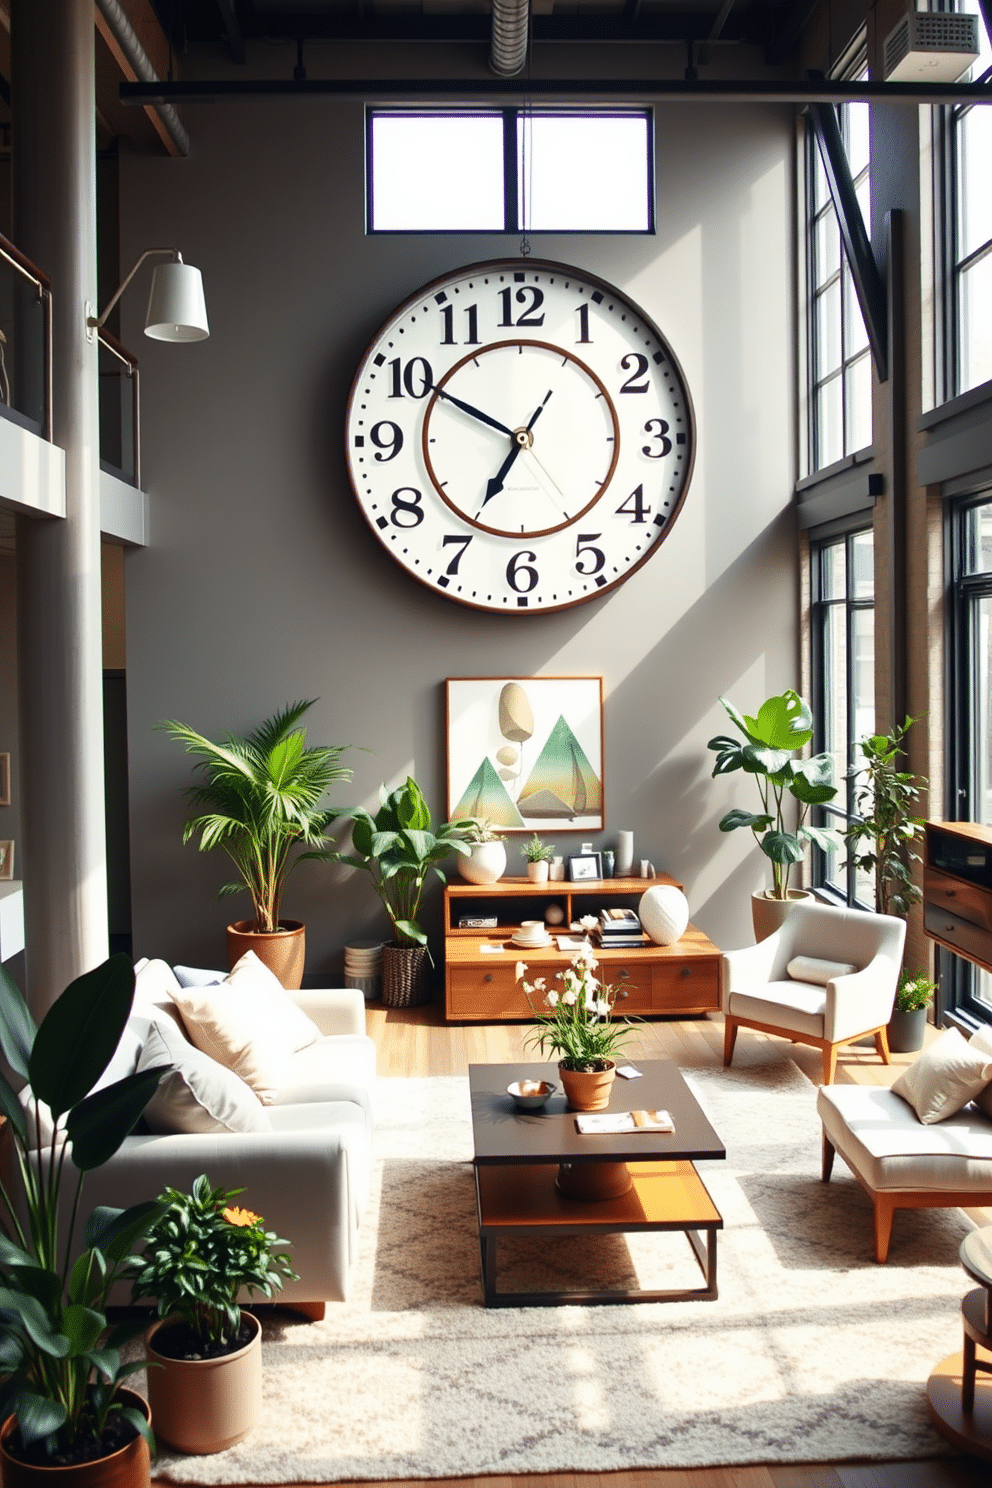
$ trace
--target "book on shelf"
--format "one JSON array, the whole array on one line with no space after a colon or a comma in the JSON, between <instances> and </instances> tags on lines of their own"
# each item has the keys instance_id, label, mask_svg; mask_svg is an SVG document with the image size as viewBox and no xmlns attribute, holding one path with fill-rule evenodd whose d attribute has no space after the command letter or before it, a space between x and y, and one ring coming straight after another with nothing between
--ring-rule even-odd
<instances>
[{"instance_id":1,"label":"book on shelf","mask_svg":"<svg viewBox=\"0 0 992 1488\"><path fill-rule=\"evenodd\" d=\"M592 1135L599 1134L618 1134L642 1132L674 1134L675 1126L668 1110L636 1110L631 1112L587 1113L576 1115L575 1120L576 1127L580 1134Z\"/></svg>"},{"instance_id":2,"label":"book on shelf","mask_svg":"<svg viewBox=\"0 0 992 1488\"><path fill-rule=\"evenodd\" d=\"M641 947L648 943L647 937L643 934L630 934L632 935L603 936L595 935L596 942L602 949L609 949L635 947Z\"/></svg>"},{"instance_id":3,"label":"book on shelf","mask_svg":"<svg viewBox=\"0 0 992 1488\"><path fill-rule=\"evenodd\" d=\"M600 929L602 933L629 933L641 931L641 925L637 914L631 909L626 907L603 909L599 912Z\"/></svg>"}]
</instances>

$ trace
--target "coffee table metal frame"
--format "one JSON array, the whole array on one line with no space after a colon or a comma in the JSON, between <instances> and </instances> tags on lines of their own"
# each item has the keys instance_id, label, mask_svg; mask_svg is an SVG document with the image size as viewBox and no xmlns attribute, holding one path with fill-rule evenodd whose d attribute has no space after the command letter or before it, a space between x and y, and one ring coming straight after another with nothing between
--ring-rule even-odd
<instances>
[{"instance_id":1,"label":"coffee table metal frame","mask_svg":"<svg viewBox=\"0 0 992 1488\"><path fill-rule=\"evenodd\" d=\"M546 1077L547 1064L469 1066L475 1146L474 1166L484 1306L489 1307L584 1305L716 1299L717 1295L717 1233L724 1223L693 1164L696 1159L724 1159L725 1149L672 1060L637 1061L642 1079L614 1084L610 1111L663 1107L672 1113L676 1132L581 1136L560 1092L539 1112L519 1112L505 1088L513 1079ZM506 1237L661 1232L684 1232L703 1277L703 1287L663 1289L578 1288L541 1292L499 1291L497 1279L497 1242ZM618 1198L594 1201L565 1198L554 1185L559 1163L628 1161L633 1180L632 1190Z\"/></svg>"}]
</instances>

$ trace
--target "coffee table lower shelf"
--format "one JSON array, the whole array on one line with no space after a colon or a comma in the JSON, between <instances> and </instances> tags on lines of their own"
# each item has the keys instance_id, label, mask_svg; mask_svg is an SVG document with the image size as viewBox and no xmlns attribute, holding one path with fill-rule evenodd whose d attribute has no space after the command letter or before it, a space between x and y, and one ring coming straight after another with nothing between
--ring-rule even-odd
<instances>
[{"instance_id":1,"label":"coffee table lower shelf","mask_svg":"<svg viewBox=\"0 0 992 1488\"><path fill-rule=\"evenodd\" d=\"M523 1164L475 1165L483 1294L485 1307L549 1306L699 1300L714 1300L717 1296L717 1233L724 1223L691 1161L629 1163L634 1186L621 1197L594 1202L563 1197L555 1186L558 1164ZM706 1284L701 1288L657 1289L579 1289L539 1292L499 1292L497 1285L497 1242L502 1239L545 1234L568 1235L650 1232L681 1231L686 1235Z\"/></svg>"}]
</instances>

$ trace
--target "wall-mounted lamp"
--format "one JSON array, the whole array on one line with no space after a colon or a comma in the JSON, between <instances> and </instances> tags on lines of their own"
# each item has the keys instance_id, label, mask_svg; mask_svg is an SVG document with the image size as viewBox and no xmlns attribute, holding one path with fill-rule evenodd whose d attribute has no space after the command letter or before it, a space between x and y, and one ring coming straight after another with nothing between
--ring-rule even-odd
<instances>
[{"instance_id":1,"label":"wall-mounted lamp","mask_svg":"<svg viewBox=\"0 0 992 1488\"><path fill-rule=\"evenodd\" d=\"M170 342L195 342L210 336L200 270L184 263L180 253L175 248L153 248L142 253L99 317L87 314L88 337L92 340L145 260L153 255L166 255L171 261L154 268L146 316L145 334L153 339Z\"/></svg>"}]
</instances>

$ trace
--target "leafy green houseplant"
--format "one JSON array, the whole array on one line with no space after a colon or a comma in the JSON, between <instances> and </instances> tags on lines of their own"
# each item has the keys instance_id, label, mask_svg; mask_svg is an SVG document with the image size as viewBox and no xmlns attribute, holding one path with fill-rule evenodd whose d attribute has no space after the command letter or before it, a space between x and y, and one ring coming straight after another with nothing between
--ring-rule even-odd
<instances>
[{"instance_id":1,"label":"leafy green houseplant","mask_svg":"<svg viewBox=\"0 0 992 1488\"><path fill-rule=\"evenodd\" d=\"M296 726L316 699L289 704L243 738L227 733L218 744L177 720L166 720L157 725L185 745L187 753L201 757L196 767L201 773L199 783L187 789L194 810L184 827L183 843L199 834L199 850L224 849L239 875L219 890L221 897L247 890L251 900L255 932L269 935L279 930L284 889L290 873L302 859L327 859L326 831L339 812L324 803L331 784L351 778L351 771L339 764L345 746L307 746L305 728Z\"/></svg>"},{"instance_id":2,"label":"leafy green houseplant","mask_svg":"<svg viewBox=\"0 0 992 1488\"><path fill-rule=\"evenodd\" d=\"M923 833L924 818L913 814L920 792L927 787L927 780L900 768L900 758L905 756L905 737L913 721L908 715L903 724L895 726L889 733L865 736L858 742L862 762L847 773L854 782L854 814L843 834L848 849L848 860L865 872L874 874L876 912L905 916L922 898L922 891L911 879L911 865L921 860L913 845Z\"/></svg>"},{"instance_id":3,"label":"leafy green houseplant","mask_svg":"<svg viewBox=\"0 0 992 1488\"><path fill-rule=\"evenodd\" d=\"M824 752L803 760L797 756L813 737L813 719L809 707L793 689L765 700L755 717L741 714L725 697L719 699L744 740L729 736L715 736L706 746L717 753L713 777L741 770L754 778L760 797L761 811L753 812L738 808L727 813L718 824L723 833L747 826L772 866L771 899L788 900L791 870L803 859L808 842L827 849L835 845L836 834L806 822L810 808L830 802L838 792L834 781L832 756ZM790 831L789 819L794 809L796 826Z\"/></svg>"},{"instance_id":4,"label":"leafy green houseplant","mask_svg":"<svg viewBox=\"0 0 992 1488\"><path fill-rule=\"evenodd\" d=\"M922 972L903 970L900 975L895 997L895 1009L901 1012L916 1012L927 1009L933 1000L938 985Z\"/></svg>"},{"instance_id":5,"label":"leafy green houseplant","mask_svg":"<svg viewBox=\"0 0 992 1488\"><path fill-rule=\"evenodd\" d=\"M0 966L0 1048L12 1072L26 1081L31 1099L25 1109L8 1080L0 1075L0 1106L12 1136L23 1200L20 1211L12 1193L1 1183L7 1233L0 1235L0 1419L13 1412L18 1425L4 1446L14 1457L43 1464L98 1459L120 1446L121 1422L155 1446L145 1416L120 1393L123 1380L140 1365L122 1363L120 1345L143 1325L108 1326L106 1308L111 1286L126 1273L130 1252L159 1215L160 1207L152 1201L123 1210L98 1207L82 1226L83 1252L72 1262L84 1176L111 1158L138 1120L167 1066L156 1067L93 1090L110 1063L129 1016L135 977L127 956L118 955L70 983L36 1027L17 985ZM69 1228L60 1241L63 1183L68 1191ZM49 1109L52 1133L45 1135L41 1103Z\"/></svg>"}]
</instances>

